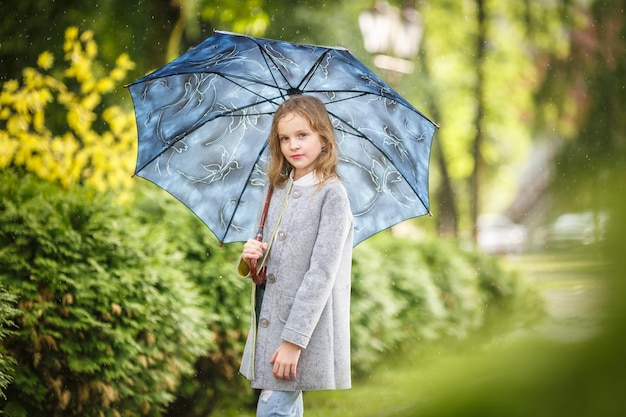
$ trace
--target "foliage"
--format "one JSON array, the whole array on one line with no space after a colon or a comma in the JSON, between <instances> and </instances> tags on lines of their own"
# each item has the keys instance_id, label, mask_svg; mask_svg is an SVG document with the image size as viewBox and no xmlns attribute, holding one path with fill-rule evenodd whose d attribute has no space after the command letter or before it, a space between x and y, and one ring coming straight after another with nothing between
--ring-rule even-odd
<instances>
[{"instance_id":1,"label":"foliage","mask_svg":"<svg viewBox=\"0 0 626 417\"><path fill-rule=\"evenodd\" d=\"M1 0L0 5L10 3L11 13L0 14L0 61L3 65L0 80L18 77L24 67L35 65L40 50L46 49L56 55L63 53L61 35L63 30L70 26L77 26L80 32L91 31L99 38L99 49L103 62L111 65L122 51L129 54L138 65L130 74L132 79L138 78L150 70L162 65L179 53L197 44L216 29L246 33L262 36L270 21L268 0L174 0L166 2L159 0L147 0L139 2L129 2L125 0L106 0L86 7L81 0L39 0L21 1Z\"/></svg>"},{"instance_id":2,"label":"foliage","mask_svg":"<svg viewBox=\"0 0 626 417\"><path fill-rule=\"evenodd\" d=\"M235 32L259 36L264 33L269 23L269 16L264 7L265 0L246 0L242 2L241 0L221 0L219 5L206 0L197 0L201 9L201 16L203 20L211 22L216 26L225 26Z\"/></svg>"},{"instance_id":3,"label":"foliage","mask_svg":"<svg viewBox=\"0 0 626 417\"><path fill-rule=\"evenodd\" d=\"M626 321L626 281L623 276L626 262L623 243L626 232L626 171L624 165L612 165L613 155L605 155L602 159L610 168L611 176L607 189L611 210L611 226L607 228L606 240L598 252L590 250L562 255L547 254L548 261L531 267L550 277L550 293L556 288L565 289L555 300L555 316L549 326L526 335L517 334L483 352L458 358L446 358L439 374L434 372L422 400L415 401L414 395L405 394L412 402L385 415L396 417L442 417L461 416L474 417L528 416L547 417L558 415L574 417L621 416L626 414L624 395L626 391L626 337L623 331ZM564 204L572 203L570 195Z\"/></svg>"},{"instance_id":4,"label":"foliage","mask_svg":"<svg viewBox=\"0 0 626 417\"><path fill-rule=\"evenodd\" d=\"M231 244L221 247L218 241L204 225L185 207L162 190L145 181L137 181L137 198L133 205L133 217L150 228L150 235L145 237L176 254L176 268L197 286L203 310L203 317L212 335L205 354L196 361L194 374L184 379L178 388L176 400L168 407L167 416L204 416L217 407L247 401L251 394L249 384L238 372L245 340L250 324L250 281L239 279L235 271L235 262L241 252L241 244Z\"/></svg>"},{"instance_id":5,"label":"foliage","mask_svg":"<svg viewBox=\"0 0 626 417\"><path fill-rule=\"evenodd\" d=\"M527 291L523 284L515 274L503 270L495 259L461 251L452 241L434 240L415 241L395 238L383 232L358 246L355 250L353 266L353 295L352 312L353 368L357 375L369 372L382 356L412 345L450 338L457 340L465 339L472 333L491 325L494 317L514 313L512 307L518 307L535 299L534 293ZM535 307L526 307L525 313L536 318L541 308L534 300Z\"/></svg>"},{"instance_id":6,"label":"foliage","mask_svg":"<svg viewBox=\"0 0 626 417\"><path fill-rule=\"evenodd\" d=\"M551 106L543 105L545 116L540 127L547 130L556 122L567 125L569 129L556 165L552 191L555 203L554 215L592 210L597 212L608 208L611 195L611 180L615 174L613 170L618 167L623 167L623 156L626 149L626 123L623 117L623 112L626 105L626 91L618 87L626 75L626 56L613 51L623 51L626 47L626 18L624 14L624 2L620 0L612 0L604 2L595 2L590 10L580 9L576 15L578 23L573 29L568 47L571 51L569 55L551 57L546 70L546 83L540 97L546 103L555 103Z\"/></svg>"},{"instance_id":7,"label":"foliage","mask_svg":"<svg viewBox=\"0 0 626 417\"><path fill-rule=\"evenodd\" d=\"M196 288L176 267L175 257L161 241L151 241L149 229L139 224L118 207L110 204L110 196L81 188L68 192L33 177L5 170L0 181L0 284L11 289L18 299L19 314L15 320L18 330L3 341L6 350L17 362L14 379L2 408L8 416L49 415L122 416L159 415L166 404L170 402L182 376L192 372L191 364L205 351L209 337Z\"/></svg>"},{"instance_id":8,"label":"foliage","mask_svg":"<svg viewBox=\"0 0 626 417\"><path fill-rule=\"evenodd\" d=\"M114 68L104 75L96 60L98 49L91 32L79 33L77 28L69 28L65 34L64 50L67 68L54 70L54 56L48 52L42 52L37 62L39 68L24 68L22 82L11 80L5 82L0 93L0 169L12 166L22 167L44 179L55 181L66 187L82 183L101 191L122 186L128 186L130 179L128 174L134 157L135 129L133 115L118 105L103 106L103 98L112 93L134 65L126 54L120 55Z\"/></svg>"},{"instance_id":9,"label":"foliage","mask_svg":"<svg viewBox=\"0 0 626 417\"><path fill-rule=\"evenodd\" d=\"M172 60L185 50L184 46L193 46L201 41L207 34L202 32L202 23L207 23L216 29L231 31L248 34L255 36L263 36L270 20L268 14L263 8L265 0L221 0L217 2L206 0L175 0L174 2L179 8L179 14L178 19L170 34L168 43L167 60ZM182 42L184 34L186 42Z\"/></svg>"},{"instance_id":10,"label":"foliage","mask_svg":"<svg viewBox=\"0 0 626 417\"><path fill-rule=\"evenodd\" d=\"M31 0L27 2L12 0L1 0L2 8L12 12L0 14L0 38L3 42L0 46L0 61L2 65L1 81L19 77L25 67L35 67L40 52L44 50L49 51L56 56L63 56L63 33L66 28L76 26L81 33L91 31L99 41L98 53L104 66L111 68L121 53L127 53L139 65L131 74L134 79L144 74L147 69L163 64L165 60L166 39L176 21L177 9L171 3L158 0L148 0L132 3L125 0L109 0L92 3L87 6L80 0Z\"/></svg>"},{"instance_id":11,"label":"foliage","mask_svg":"<svg viewBox=\"0 0 626 417\"><path fill-rule=\"evenodd\" d=\"M542 109L536 105L535 98L542 84L546 57L567 54L567 35L570 21L561 15L567 8L563 2L501 2L490 0L483 0L486 23L485 62L476 61L476 41L478 34L476 1L443 0L436 3L428 3L422 10L425 26L423 47L426 71L429 75L428 88L432 91L433 105L439 115L441 128L437 134L457 196L461 221L467 220L471 199L478 198L482 212L498 212L506 209L517 191L518 174L536 136L535 123L541 117ZM471 196L467 183L474 171L474 164L484 162L485 172L481 179L481 195ZM481 119L483 141L480 150L480 161L475 161L474 152L477 116ZM481 70L483 75L481 92L485 106L479 116L477 90L478 74ZM577 15L573 4L569 13ZM556 102L548 102L545 106L554 106Z\"/></svg>"},{"instance_id":12,"label":"foliage","mask_svg":"<svg viewBox=\"0 0 626 417\"><path fill-rule=\"evenodd\" d=\"M15 307L16 297L8 291L2 286L0 286L0 343L8 336L11 335L15 325L12 319L19 313ZM0 400L6 400L5 390L12 380L12 376L14 372L15 362L13 358L7 355L6 349L0 344Z\"/></svg>"}]
</instances>

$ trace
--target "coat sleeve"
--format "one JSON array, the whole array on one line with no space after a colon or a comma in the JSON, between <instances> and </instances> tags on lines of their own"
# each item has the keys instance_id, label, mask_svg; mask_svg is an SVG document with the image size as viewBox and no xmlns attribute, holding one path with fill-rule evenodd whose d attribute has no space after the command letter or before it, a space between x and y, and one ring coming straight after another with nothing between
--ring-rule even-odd
<instances>
[{"instance_id":1,"label":"coat sleeve","mask_svg":"<svg viewBox=\"0 0 626 417\"><path fill-rule=\"evenodd\" d=\"M250 268L246 262L245 262L241 256L240 255L239 261L237 265L237 271L238 275L242 278L246 278L250 277Z\"/></svg>"},{"instance_id":2,"label":"coat sleeve","mask_svg":"<svg viewBox=\"0 0 626 417\"><path fill-rule=\"evenodd\" d=\"M310 263L310 267L305 274L294 299L293 304L282 334L283 339L300 346L306 348L317 325L321 315L330 298L345 251L346 244L352 246L351 235L353 220L348 198L343 186L332 188L324 197L321 208L319 225Z\"/></svg>"},{"instance_id":3,"label":"coat sleeve","mask_svg":"<svg viewBox=\"0 0 626 417\"><path fill-rule=\"evenodd\" d=\"M251 277L251 272L249 267L247 263L243 259L240 255L237 265L237 272L239 276L243 278L247 278ZM259 224L262 213L262 209L265 204L261 204L258 209L257 212L256 224ZM263 195L267 195L268 186L266 184Z\"/></svg>"}]
</instances>

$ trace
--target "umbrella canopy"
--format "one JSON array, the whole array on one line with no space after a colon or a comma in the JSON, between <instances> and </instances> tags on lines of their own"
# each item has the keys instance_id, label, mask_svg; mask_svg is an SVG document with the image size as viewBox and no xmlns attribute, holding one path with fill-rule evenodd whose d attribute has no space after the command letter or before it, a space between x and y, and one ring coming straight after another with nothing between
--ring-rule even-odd
<instances>
[{"instance_id":1,"label":"umbrella canopy","mask_svg":"<svg viewBox=\"0 0 626 417\"><path fill-rule=\"evenodd\" d=\"M138 151L136 174L162 187L190 208L222 242L244 241L254 236L259 205L263 197L269 153L267 142L273 115L279 105L293 94L314 95L324 102L334 127L340 156L338 171L348 192L355 221L355 245L368 237L401 221L429 213L428 172L431 144L436 126L357 59L347 49L300 44L216 31L212 36L171 62L128 86L133 100L138 130Z\"/></svg>"}]
</instances>

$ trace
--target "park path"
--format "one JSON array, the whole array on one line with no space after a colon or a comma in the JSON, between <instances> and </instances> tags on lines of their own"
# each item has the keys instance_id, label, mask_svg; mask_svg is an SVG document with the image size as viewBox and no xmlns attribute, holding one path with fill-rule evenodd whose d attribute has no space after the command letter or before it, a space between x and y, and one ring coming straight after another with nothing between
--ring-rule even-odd
<instances>
[{"instance_id":1,"label":"park path","mask_svg":"<svg viewBox=\"0 0 626 417\"><path fill-rule=\"evenodd\" d=\"M537 288L545 303L546 315L538 323L523 331L526 335L564 342L575 342L587 340L597 332L604 313L605 283L603 276L603 261L592 253L578 252L571 253L550 253L518 255L507 258L507 262L510 266L519 270Z\"/></svg>"}]
</instances>

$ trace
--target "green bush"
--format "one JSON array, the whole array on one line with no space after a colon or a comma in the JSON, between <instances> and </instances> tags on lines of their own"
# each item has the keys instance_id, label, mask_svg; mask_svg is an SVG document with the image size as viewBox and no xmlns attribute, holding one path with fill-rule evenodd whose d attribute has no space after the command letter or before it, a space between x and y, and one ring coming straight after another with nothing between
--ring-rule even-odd
<instances>
[{"instance_id":1,"label":"green bush","mask_svg":"<svg viewBox=\"0 0 626 417\"><path fill-rule=\"evenodd\" d=\"M14 329L14 325L13 318L17 315L18 311L15 307L16 297L7 291L4 287L0 286L0 342L2 342L7 336L11 334ZM12 380L12 376L14 372L15 362L12 357L8 356L5 348L0 344L0 399L6 400L5 390Z\"/></svg>"},{"instance_id":2,"label":"green bush","mask_svg":"<svg viewBox=\"0 0 626 417\"><path fill-rule=\"evenodd\" d=\"M0 403L7 416L48 415L115 416L158 415L173 398L182 376L193 372L191 364L205 352L209 337L197 289L176 266L175 256L144 226L135 221L118 207L109 203L110 196L93 194L87 190L65 191L54 185L36 180L32 176L3 171L0 175L0 283L17 296L19 315L15 318L16 332L2 341L7 352L17 363L13 382L7 389L7 400Z\"/></svg>"},{"instance_id":3,"label":"green bush","mask_svg":"<svg viewBox=\"0 0 626 417\"><path fill-rule=\"evenodd\" d=\"M357 376L369 372L384 355L433 340L448 338L463 340L474 332L491 325L494 318L513 313L509 306L518 306L536 298L534 294L526 292L515 274L502 270L496 259L460 250L455 242L442 239L427 239L419 241L395 238L390 233L380 233L357 247L354 252L353 269L352 330L353 369Z\"/></svg>"},{"instance_id":4,"label":"green bush","mask_svg":"<svg viewBox=\"0 0 626 417\"><path fill-rule=\"evenodd\" d=\"M252 397L251 385L238 372L246 336L250 325L250 301L251 281L238 278L236 272L236 263L243 245L236 243L221 246L206 226L185 207L162 190L144 181L137 181L138 192L132 215L142 223L151 226L151 240L159 240L160 245L168 247L170 251L177 254L177 267L198 289L204 313L204 320L211 333L211 340L206 349L206 353L195 362L195 372L184 379L178 388L175 401L168 406L167 416L206 416L217 408L234 406L248 402Z\"/></svg>"}]
</instances>

